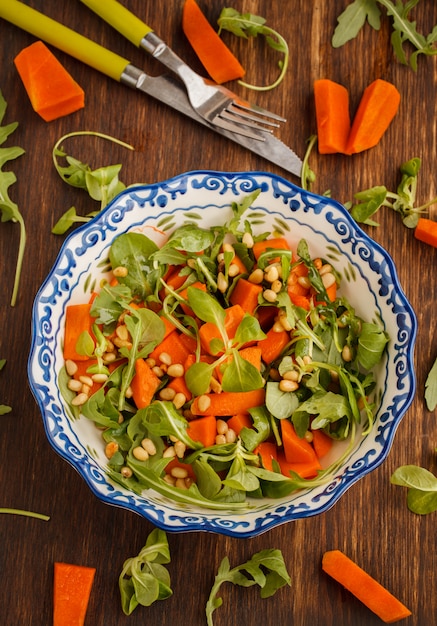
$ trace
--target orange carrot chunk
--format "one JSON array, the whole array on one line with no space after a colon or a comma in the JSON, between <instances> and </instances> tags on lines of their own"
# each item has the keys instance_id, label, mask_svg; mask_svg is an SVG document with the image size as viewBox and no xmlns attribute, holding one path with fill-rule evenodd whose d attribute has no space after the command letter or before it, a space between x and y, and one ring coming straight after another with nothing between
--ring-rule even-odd
<instances>
[{"instance_id":1,"label":"orange carrot chunk","mask_svg":"<svg viewBox=\"0 0 437 626\"><path fill-rule=\"evenodd\" d=\"M266 338L258 342L258 345L261 350L261 355L262 359L266 364L270 364L277 358L278 358L290 339L288 332L284 330L282 331L277 331L272 328L266 334Z\"/></svg>"},{"instance_id":2,"label":"orange carrot chunk","mask_svg":"<svg viewBox=\"0 0 437 626\"><path fill-rule=\"evenodd\" d=\"M297 435L293 425L287 418L280 421L284 453L287 461L290 463L305 463L312 462L317 458L314 450L310 443L305 439L301 438Z\"/></svg>"},{"instance_id":3,"label":"orange carrot chunk","mask_svg":"<svg viewBox=\"0 0 437 626\"><path fill-rule=\"evenodd\" d=\"M316 477L318 471L322 469L319 461L316 456L311 460L304 462L289 462L286 458L283 452L279 451L277 455L277 460L282 474L287 477L290 477L290 472L293 472L297 474L302 478L308 479Z\"/></svg>"},{"instance_id":4,"label":"orange carrot chunk","mask_svg":"<svg viewBox=\"0 0 437 626\"><path fill-rule=\"evenodd\" d=\"M277 460L278 456L278 452L276 444L272 442L264 441L259 444L254 450L254 454L257 454L260 458L262 467L270 471L274 471L273 466L273 460Z\"/></svg>"},{"instance_id":5,"label":"orange carrot chunk","mask_svg":"<svg viewBox=\"0 0 437 626\"><path fill-rule=\"evenodd\" d=\"M233 416L227 422L228 428L233 430L238 436L244 428L253 428L253 422L249 414L245 413L241 413Z\"/></svg>"},{"instance_id":6,"label":"orange carrot chunk","mask_svg":"<svg viewBox=\"0 0 437 626\"><path fill-rule=\"evenodd\" d=\"M204 447L208 447L214 445L217 433L217 425L215 417L212 414L207 416L198 418L190 421L188 425L187 432L188 436L194 441L201 442Z\"/></svg>"},{"instance_id":7,"label":"orange carrot chunk","mask_svg":"<svg viewBox=\"0 0 437 626\"><path fill-rule=\"evenodd\" d=\"M84 626L87 609L95 574L95 568L55 562L54 567L53 626Z\"/></svg>"},{"instance_id":8,"label":"orange carrot chunk","mask_svg":"<svg viewBox=\"0 0 437 626\"><path fill-rule=\"evenodd\" d=\"M400 93L393 84L378 78L374 81L365 89L353 121L346 147L346 154L354 154L373 147L378 143L388 128L398 110L400 102Z\"/></svg>"},{"instance_id":9,"label":"orange carrot chunk","mask_svg":"<svg viewBox=\"0 0 437 626\"><path fill-rule=\"evenodd\" d=\"M290 250L290 247L287 241L284 237L276 237L255 242L252 249L255 259L258 260L262 253L272 249L286 250Z\"/></svg>"},{"instance_id":10,"label":"orange carrot chunk","mask_svg":"<svg viewBox=\"0 0 437 626\"><path fill-rule=\"evenodd\" d=\"M237 304L241 306L244 311L253 315L258 305L258 296L262 293L263 289L262 285L255 284L241 277L237 282L230 296L230 301L233 305Z\"/></svg>"},{"instance_id":11,"label":"orange carrot chunk","mask_svg":"<svg viewBox=\"0 0 437 626\"><path fill-rule=\"evenodd\" d=\"M225 323L224 323L227 334L230 339L234 337L237 329L245 314L245 312L239 303L225 309ZM211 343L214 339L223 339L218 328L213 322L206 322L199 328L199 335L203 351L209 354L213 354Z\"/></svg>"},{"instance_id":12,"label":"orange carrot chunk","mask_svg":"<svg viewBox=\"0 0 437 626\"><path fill-rule=\"evenodd\" d=\"M232 416L241 413L247 412L252 408L263 405L265 401L265 389L257 389L257 390L242 392L227 392L204 394L203 398L206 396L210 401L207 408L199 408L199 397L195 398L191 406L191 412L196 415Z\"/></svg>"},{"instance_id":13,"label":"orange carrot chunk","mask_svg":"<svg viewBox=\"0 0 437 626\"><path fill-rule=\"evenodd\" d=\"M407 617L411 615L411 611L405 606L384 587L343 553L339 550L332 550L324 553L322 560L322 569L354 595L381 619L387 623L392 623Z\"/></svg>"},{"instance_id":14,"label":"orange carrot chunk","mask_svg":"<svg viewBox=\"0 0 437 626\"><path fill-rule=\"evenodd\" d=\"M341 153L346 153L346 147L350 130L349 96L348 91L344 86L329 79L315 80L314 87L315 107L316 115L318 150L320 154Z\"/></svg>"},{"instance_id":15,"label":"orange carrot chunk","mask_svg":"<svg viewBox=\"0 0 437 626\"><path fill-rule=\"evenodd\" d=\"M418 222L414 231L414 236L419 240L427 244L432 246L437 247L437 222L430 219L421 217Z\"/></svg>"},{"instance_id":16,"label":"orange carrot chunk","mask_svg":"<svg viewBox=\"0 0 437 626\"><path fill-rule=\"evenodd\" d=\"M149 406L161 382L158 376L153 371L144 359L141 358L136 360L135 365L135 374L131 382L131 388L134 402L138 409L139 409Z\"/></svg>"},{"instance_id":17,"label":"orange carrot chunk","mask_svg":"<svg viewBox=\"0 0 437 626\"><path fill-rule=\"evenodd\" d=\"M15 57L14 62L34 110L47 122L70 114L84 107L84 91L41 40L36 42L25 48Z\"/></svg>"},{"instance_id":18,"label":"orange carrot chunk","mask_svg":"<svg viewBox=\"0 0 437 626\"><path fill-rule=\"evenodd\" d=\"M316 429L311 431L313 437L312 444L318 458L320 459L327 455L332 448L333 442L332 438L320 430Z\"/></svg>"},{"instance_id":19,"label":"orange carrot chunk","mask_svg":"<svg viewBox=\"0 0 437 626\"><path fill-rule=\"evenodd\" d=\"M83 332L87 332L92 336L92 329L93 319L90 315L91 305L89 302L84 304L67 305L66 312L64 343L63 355L65 360L70 359L76 361L85 361L90 358L86 355L77 354L76 348L77 342L80 336Z\"/></svg>"},{"instance_id":20,"label":"orange carrot chunk","mask_svg":"<svg viewBox=\"0 0 437 626\"><path fill-rule=\"evenodd\" d=\"M199 7L195 0L185 0L182 16L182 26L184 33L200 60L208 74L216 83L221 84L244 76L245 70L211 25Z\"/></svg>"}]
</instances>

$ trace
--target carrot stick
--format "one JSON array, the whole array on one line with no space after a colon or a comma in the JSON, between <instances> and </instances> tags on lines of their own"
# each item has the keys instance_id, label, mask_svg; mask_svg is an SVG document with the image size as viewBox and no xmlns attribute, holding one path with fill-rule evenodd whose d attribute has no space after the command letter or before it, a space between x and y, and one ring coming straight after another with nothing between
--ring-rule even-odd
<instances>
[{"instance_id":1,"label":"carrot stick","mask_svg":"<svg viewBox=\"0 0 437 626\"><path fill-rule=\"evenodd\" d=\"M135 374L131 382L131 388L134 402L138 409L144 408L150 404L161 382L158 376L153 371L144 359L141 358L136 360L135 365Z\"/></svg>"},{"instance_id":2,"label":"carrot stick","mask_svg":"<svg viewBox=\"0 0 437 626\"><path fill-rule=\"evenodd\" d=\"M185 0L182 16L182 27L185 35L208 73L215 82L219 84L239 78L244 77L245 71L237 59L212 27L207 19L200 9L195 0Z\"/></svg>"},{"instance_id":3,"label":"carrot stick","mask_svg":"<svg viewBox=\"0 0 437 626\"><path fill-rule=\"evenodd\" d=\"M214 445L217 434L217 425L215 417L212 415L207 415L190 421L188 424L187 433L190 438L194 441L202 443L204 447L208 447Z\"/></svg>"},{"instance_id":4,"label":"carrot stick","mask_svg":"<svg viewBox=\"0 0 437 626\"><path fill-rule=\"evenodd\" d=\"M262 253L263 253L270 249L291 250L287 240L283 237L275 237L277 238L272 238L255 242L252 249L256 260L258 260Z\"/></svg>"},{"instance_id":5,"label":"carrot stick","mask_svg":"<svg viewBox=\"0 0 437 626\"><path fill-rule=\"evenodd\" d=\"M53 626L83 626L85 622L85 618L95 574L95 568L87 567L55 562L54 566L53 619Z\"/></svg>"},{"instance_id":6,"label":"carrot stick","mask_svg":"<svg viewBox=\"0 0 437 626\"><path fill-rule=\"evenodd\" d=\"M72 113L84 107L84 91L71 76L42 41L38 41L25 48L15 57L14 62L34 110L47 122Z\"/></svg>"},{"instance_id":7,"label":"carrot stick","mask_svg":"<svg viewBox=\"0 0 437 626\"><path fill-rule=\"evenodd\" d=\"M414 236L419 240L427 244L432 246L437 247L437 222L430 219L421 217L418 222L414 231Z\"/></svg>"},{"instance_id":8,"label":"carrot stick","mask_svg":"<svg viewBox=\"0 0 437 626\"><path fill-rule=\"evenodd\" d=\"M79 338L83 332L88 332L92 337L92 325L94 320L90 315L91 305L89 302L84 304L68 305L66 308L66 313L63 355L65 360L70 359L76 361L84 361L89 359L89 356L77 354L76 345Z\"/></svg>"},{"instance_id":9,"label":"carrot stick","mask_svg":"<svg viewBox=\"0 0 437 626\"><path fill-rule=\"evenodd\" d=\"M265 389L258 389L257 390L242 392L228 392L205 394L210 400L208 408L201 410L199 407L199 397L195 398L191 406L191 412L195 415L212 415L221 417L228 416L232 416L238 413L243 413L247 412L252 408L263 405L265 401Z\"/></svg>"},{"instance_id":10,"label":"carrot stick","mask_svg":"<svg viewBox=\"0 0 437 626\"><path fill-rule=\"evenodd\" d=\"M324 553L322 561L322 569L354 595L379 617L386 623L392 623L411 615L411 611L378 582L344 554L339 550L332 550Z\"/></svg>"},{"instance_id":11,"label":"carrot stick","mask_svg":"<svg viewBox=\"0 0 437 626\"><path fill-rule=\"evenodd\" d=\"M317 458L314 450L310 443L305 439L301 438L297 435L293 425L287 418L280 421L283 447L286 460L290 463L306 463L313 462Z\"/></svg>"},{"instance_id":12,"label":"carrot stick","mask_svg":"<svg viewBox=\"0 0 437 626\"><path fill-rule=\"evenodd\" d=\"M346 147L346 154L352 154L357 153L375 146L380 140L392 121L398 110L400 102L400 94L395 85L380 79L374 81L365 89L353 121Z\"/></svg>"},{"instance_id":13,"label":"carrot stick","mask_svg":"<svg viewBox=\"0 0 437 626\"><path fill-rule=\"evenodd\" d=\"M315 80L314 86L314 90L317 130L317 134L318 150L320 154L342 153L346 153L346 147L350 130L349 95L348 91L344 86L328 79Z\"/></svg>"},{"instance_id":14,"label":"carrot stick","mask_svg":"<svg viewBox=\"0 0 437 626\"><path fill-rule=\"evenodd\" d=\"M258 305L258 295L263 292L263 287L261 285L255 284L243 278L239 278L230 296L230 301L233 305L238 304L247 312L253 315Z\"/></svg>"},{"instance_id":15,"label":"carrot stick","mask_svg":"<svg viewBox=\"0 0 437 626\"><path fill-rule=\"evenodd\" d=\"M270 364L277 358L278 358L290 339L288 332L284 330L282 331L275 331L272 327L266 334L266 338L258 342L258 345L261 350L262 359L266 364Z\"/></svg>"}]
</instances>

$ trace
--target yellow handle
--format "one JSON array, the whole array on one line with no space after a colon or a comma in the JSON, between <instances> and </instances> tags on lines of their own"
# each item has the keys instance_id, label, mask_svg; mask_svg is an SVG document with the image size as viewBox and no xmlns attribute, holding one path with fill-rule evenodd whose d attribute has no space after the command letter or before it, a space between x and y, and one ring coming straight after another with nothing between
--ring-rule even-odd
<instances>
[{"instance_id":1,"label":"yellow handle","mask_svg":"<svg viewBox=\"0 0 437 626\"><path fill-rule=\"evenodd\" d=\"M0 17L21 28L49 44L54 46L115 80L119 81L126 67L130 65L129 61L46 16L17 0L0 0Z\"/></svg>"},{"instance_id":2,"label":"yellow handle","mask_svg":"<svg viewBox=\"0 0 437 626\"><path fill-rule=\"evenodd\" d=\"M116 0L81 0L81 2L87 6L103 19L117 30L121 34L139 48L141 40L149 33L153 30L143 22Z\"/></svg>"}]
</instances>

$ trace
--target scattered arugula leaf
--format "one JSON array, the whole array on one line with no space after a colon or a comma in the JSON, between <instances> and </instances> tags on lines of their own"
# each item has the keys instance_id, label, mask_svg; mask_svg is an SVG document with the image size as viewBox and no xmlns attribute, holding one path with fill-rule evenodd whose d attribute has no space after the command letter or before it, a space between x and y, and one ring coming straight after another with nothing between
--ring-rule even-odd
<instances>
[{"instance_id":1,"label":"scattered arugula leaf","mask_svg":"<svg viewBox=\"0 0 437 626\"><path fill-rule=\"evenodd\" d=\"M380 30L381 4L386 10L387 16L392 19L392 26L391 43L395 55L402 64L410 66L413 70L417 70L417 57L421 54L432 56L437 54L437 49L435 45L437 38L437 24L426 37L417 31L416 22L410 19L410 11L418 4L419 0L409 0L405 4L400 0L396 0L396 4L390 0L353 0L337 19L338 23L335 29L332 39L332 45L336 48L340 47L357 36L367 20L370 26L376 30ZM408 58L404 47L408 42L414 50Z\"/></svg>"},{"instance_id":2,"label":"scattered arugula leaf","mask_svg":"<svg viewBox=\"0 0 437 626\"><path fill-rule=\"evenodd\" d=\"M119 586L121 597L122 611L129 616L138 605L149 606L155 601L169 598L173 594L170 584L170 576L164 565L170 563L170 553L166 533L159 529L154 529L149 535L144 546L136 557L131 557L125 561L119 579Z\"/></svg>"},{"instance_id":3,"label":"scattered arugula leaf","mask_svg":"<svg viewBox=\"0 0 437 626\"><path fill-rule=\"evenodd\" d=\"M219 30L218 32L219 36L223 30L227 30L235 35L246 39L250 37L264 36L267 44L276 51L283 53L284 57L279 63L280 73L276 80L271 84L264 86L257 86L238 80L239 84L247 88L259 91L265 91L270 90L278 86L283 80L288 67L289 59L289 49L286 40L275 30L265 25L266 21L264 18L250 13L241 14L236 10L232 8L224 8L221 13L218 19Z\"/></svg>"},{"instance_id":4,"label":"scattered arugula leaf","mask_svg":"<svg viewBox=\"0 0 437 626\"><path fill-rule=\"evenodd\" d=\"M425 384L425 400L429 411L433 411L437 406L437 358L428 374Z\"/></svg>"},{"instance_id":5,"label":"scattered arugula leaf","mask_svg":"<svg viewBox=\"0 0 437 626\"><path fill-rule=\"evenodd\" d=\"M25 153L24 148L16 147L0 148L0 205L1 221L4 222L10 221L18 223L20 228L20 236L18 254L16 265L14 284L10 305L15 306L17 297L26 242L26 231L24 219L16 203L10 199L8 191L10 186L17 181L15 174L11 171L5 172L2 169L6 162L15 159ZM4 143L10 134L14 132L18 125L17 121L4 126L1 126L6 110L7 104L0 90L0 146Z\"/></svg>"},{"instance_id":6,"label":"scattered arugula leaf","mask_svg":"<svg viewBox=\"0 0 437 626\"><path fill-rule=\"evenodd\" d=\"M9 406L2 404L0 404L0 415L3 415L8 413L11 412L12 408ZM0 371L1 371L6 363L6 360L4 359L0 359Z\"/></svg>"},{"instance_id":7,"label":"scattered arugula leaf","mask_svg":"<svg viewBox=\"0 0 437 626\"><path fill-rule=\"evenodd\" d=\"M228 557L224 557L220 565L206 605L207 626L213 626L213 612L223 604L222 598L217 596L222 584L228 582L245 587L249 587L256 584L259 585L261 598L266 598L274 595L277 590L286 585L291 585L291 580L286 568L282 553L279 549L265 549L253 555L250 560L231 569Z\"/></svg>"},{"instance_id":8,"label":"scattered arugula leaf","mask_svg":"<svg viewBox=\"0 0 437 626\"><path fill-rule=\"evenodd\" d=\"M391 477L391 483L400 486L407 487L407 506L411 512L421 515L429 514L437 510L437 477L429 471L424 468L414 465L406 465L397 468Z\"/></svg>"},{"instance_id":9,"label":"scattered arugula leaf","mask_svg":"<svg viewBox=\"0 0 437 626\"><path fill-rule=\"evenodd\" d=\"M8 508L0 508L0 514L11 514L39 519L45 521L49 521L50 517L44 514L37 513L25 510Z\"/></svg>"},{"instance_id":10,"label":"scattered arugula leaf","mask_svg":"<svg viewBox=\"0 0 437 626\"><path fill-rule=\"evenodd\" d=\"M118 175L122 167L120 164L106 166L93 170L86 164L68 155L63 149L61 145L67 139L77 136L95 136L112 142L134 151L133 146L105 134L97 132L83 131L77 131L62 136L56 143L52 152L53 163L59 175L67 184L85 190L93 200L99 201L101 210L119 193L125 189L125 185L119 180ZM53 234L63 235L75 223L90 221L99 211L94 211L83 217L78 215L75 207L70 207L61 217L51 230ZM68 165L62 166L58 163L58 158L64 158Z\"/></svg>"},{"instance_id":11,"label":"scattered arugula leaf","mask_svg":"<svg viewBox=\"0 0 437 626\"><path fill-rule=\"evenodd\" d=\"M390 208L399 214L403 223L407 228L414 229L421 214L426 212L429 206L437 202L436 197L419 206L415 206L418 177L421 166L421 158L415 157L404 163L400 166L401 180L395 192L390 191L382 184L356 193L354 197L358 202L354 204L350 202L345 203L353 218L358 222L376 226L380 225L371 218L383 206Z\"/></svg>"}]
</instances>

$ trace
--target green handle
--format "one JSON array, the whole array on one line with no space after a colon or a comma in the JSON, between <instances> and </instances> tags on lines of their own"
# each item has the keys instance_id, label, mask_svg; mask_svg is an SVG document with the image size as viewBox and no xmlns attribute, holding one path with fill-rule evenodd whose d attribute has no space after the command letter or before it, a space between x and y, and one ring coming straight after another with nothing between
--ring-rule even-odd
<instances>
[{"instance_id":1,"label":"green handle","mask_svg":"<svg viewBox=\"0 0 437 626\"><path fill-rule=\"evenodd\" d=\"M138 48L143 37L153 30L143 22L116 0L82 0L80 1L88 7L113 27L121 34Z\"/></svg>"},{"instance_id":2,"label":"green handle","mask_svg":"<svg viewBox=\"0 0 437 626\"><path fill-rule=\"evenodd\" d=\"M54 46L115 80L119 81L126 67L130 65L129 61L46 16L17 0L0 0L0 17L21 28L49 44Z\"/></svg>"}]
</instances>

